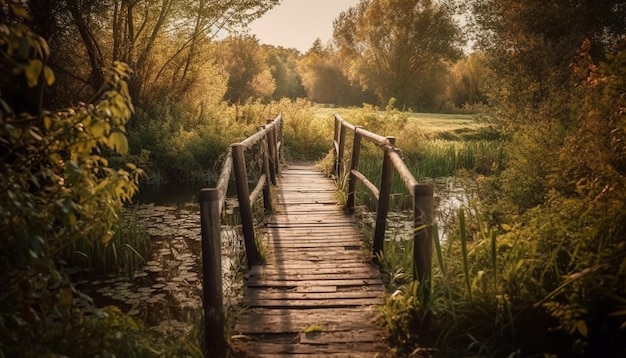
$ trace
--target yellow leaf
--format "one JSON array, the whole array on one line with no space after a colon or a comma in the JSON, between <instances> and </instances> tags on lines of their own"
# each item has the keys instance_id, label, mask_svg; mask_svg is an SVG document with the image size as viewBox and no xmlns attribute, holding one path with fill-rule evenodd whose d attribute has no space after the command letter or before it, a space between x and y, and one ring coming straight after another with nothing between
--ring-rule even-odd
<instances>
[{"instance_id":1,"label":"yellow leaf","mask_svg":"<svg viewBox=\"0 0 626 358\"><path fill-rule=\"evenodd\" d=\"M102 244L106 247L111 240L113 236L113 232L111 231L107 231L107 232L102 238Z\"/></svg>"},{"instance_id":2,"label":"yellow leaf","mask_svg":"<svg viewBox=\"0 0 626 358\"><path fill-rule=\"evenodd\" d=\"M576 323L576 327L578 331L583 337L587 337L588 333L588 329L585 322L586 321L580 320Z\"/></svg>"},{"instance_id":3,"label":"yellow leaf","mask_svg":"<svg viewBox=\"0 0 626 358\"><path fill-rule=\"evenodd\" d=\"M506 224L501 224L502 229L507 232L508 232L512 230L512 227L510 225Z\"/></svg>"},{"instance_id":4,"label":"yellow leaf","mask_svg":"<svg viewBox=\"0 0 626 358\"><path fill-rule=\"evenodd\" d=\"M119 132L115 132L111 133L108 139L108 143L110 148L115 150L119 153L122 154L126 154L128 151L128 143L127 139L125 135Z\"/></svg>"},{"instance_id":5,"label":"yellow leaf","mask_svg":"<svg viewBox=\"0 0 626 358\"><path fill-rule=\"evenodd\" d=\"M23 7L16 5L12 5L11 7L12 11L16 16L26 20L30 19L30 16L29 15Z\"/></svg>"},{"instance_id":6,"label":"yellow leaf","mask_svg":"<svg viewBox=\"0 0 626 358\"><path fill-rule=\"evenodd\" d=\"M33 87L37 85L38 81L38 77L40 76L43 66L43 62L40 59L30 60L29 64L25 68L25 74L27 81L29 87Z\"/></svg>"},{"instance_id":7,"label":"yellow leaf","mask_svg":"<svg viewBox=\"0 0 626 358\"><path fill-rule=\"evenodd\" d=\"M52 119L50 117L46 116L43 118L44 128L45 126L46 130L49 130L52 124Z\"/></svg>"},{"instance_id":8,"label":"yellow leaf","mask_svg":"<svg viewBox=\"0 0 626 358\"><path fill-rule=\"evenodd\" d=\"M72 306L73 297L71 289L67 287L63 288L59 288L59 302L62 307L66 309L67 309Z\"/></svg>"},{"instance_id":9,"label":"yellow leaf","mask_svg":"<svg viewBox=\"0 0 626 358\"><path fill-rule=\"evenodd\" d=\"M105 134L106 130L106 126L104 122L100 122L98 121L92 124L90 128L90 131L94 138L99 138L103 136Z\"/></svg>"},{"instance_id":10,"label":"yellow leaf","mask_svg":"<svg viewBox=\"0 0 626 358\"><path fill-rule=\"evenodd\" d=\"M44 66L43 69L44 77L48 86L51 86L55 81L55 76L53 72L50 67L46 66Z\"/></svg>"},{"instance_id":11,"label":"yellow leaf","mask_svg":"<svg viewBox=\"0 0 626 358\"><path fill-rule=\"evenodd\" d=\"M318 325L308 325L303 331L303 333L309 333L318 332L322 332L324 328Z\"/></svg>"}]
</instances>

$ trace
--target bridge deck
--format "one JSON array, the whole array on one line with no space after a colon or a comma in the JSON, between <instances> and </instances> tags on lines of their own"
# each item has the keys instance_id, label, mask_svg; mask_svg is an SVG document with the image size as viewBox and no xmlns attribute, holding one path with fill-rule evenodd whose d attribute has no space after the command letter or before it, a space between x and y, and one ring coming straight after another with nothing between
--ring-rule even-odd
<instances>
[{"instance_id":1,"label":"bridge deck","mask_svg":"<svg viewBox=\"0 0 626 358\"><path fill-rule=\"evenodd\" d=\"M244 349L253 357L309 357L313 356L334 357L367 357L382 356L386 350L384 330L375 322L375 306L381 304L384 288L377 267L369 263L362 249L358 231L352 219L343 213L335 198L333 183L309 163L292 165L283 172L277 195L276 212L268 217L266 234L267 260L265 265L253 267L249 274L242 304L248 308L239 315L234 329L235 333L249 338Z\"/></svg>"}]
</instances>

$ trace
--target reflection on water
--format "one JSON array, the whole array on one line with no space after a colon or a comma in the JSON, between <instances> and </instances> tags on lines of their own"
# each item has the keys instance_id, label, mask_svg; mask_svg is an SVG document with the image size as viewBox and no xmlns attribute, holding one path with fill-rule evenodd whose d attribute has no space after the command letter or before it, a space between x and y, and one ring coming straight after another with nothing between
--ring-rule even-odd
<instances>
[{"instance_id":1,"label":"reflection on water","mask_svg":"<svg viewBox=\"0 0 626 358\"><path fill-rule=\"evenodd\" d=\"M434 194L435 218L439 228L439 239L444 242L447 238L454 218L459 208L470 207L473 200L472 194L473 190L471 190L473 184L470 180L453 177L445 177L432 179L428 181L434 185Z\"/></svg>"},{"instance_id":2,"label":"reflection on water","mask_svg":"<svg viewBox=\"0 0 626 358\"><path fill-rule=\"evenodd\" d=\"M468 190L472 184L470 181L453 177L440 178L428 179L424 182L433 184L434 190L434 201L435 221L438 226L438 231L440 241L446 241L452 227L453 221L459 208L470 206L472 199L472 190ZM404 212L389 212L385 236L387 240L411 240L413 227L412 216L411 212L406 211ZM370 212L363 215L365 223L373 227L375 223L376 212Z\"/></svg>"}]
</instances>

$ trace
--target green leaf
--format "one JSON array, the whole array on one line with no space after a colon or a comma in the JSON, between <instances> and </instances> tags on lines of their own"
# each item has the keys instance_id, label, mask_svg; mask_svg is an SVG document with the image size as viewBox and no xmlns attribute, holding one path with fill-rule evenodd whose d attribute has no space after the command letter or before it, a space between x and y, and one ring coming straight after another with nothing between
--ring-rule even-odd
<instances>
[{"instance_id":1,"label":"green leaf","mask_svg":"<svg viewBox=\"0 0 626 358\"><path fill-rule=\"evenodd\" d=\"M28 85L31 88L36 86L38 82L38 79L42 71L43 66L43 62L38 59L34 59L36 60L31 60L24 70Z\"/></svg>"}]
</instances>

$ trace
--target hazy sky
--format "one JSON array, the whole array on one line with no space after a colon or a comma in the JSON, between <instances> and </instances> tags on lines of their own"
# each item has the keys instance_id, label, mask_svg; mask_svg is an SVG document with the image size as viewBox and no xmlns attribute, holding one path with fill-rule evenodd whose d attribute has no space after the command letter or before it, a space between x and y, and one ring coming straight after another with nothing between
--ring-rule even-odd
<instances>
[{"instance_id":1,"label":"hazy sky","mask_svg":"<svg viewBox=\"0 0 626 358\"><path fill-rule=\"evenodd\" d=\"M256 20L249 26L251 34L255 34L262 44L268 44L290 48L295 48L304 53L311 47L316 38L320 38L325 45L332 37L332 22L343 11L359 3L359 0L283 0L280 5L276 6L261 18Z\"/></svg>"}]
</instances>

